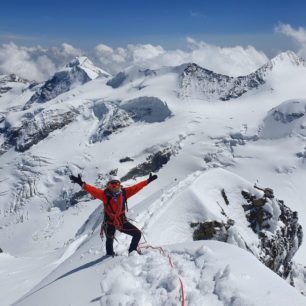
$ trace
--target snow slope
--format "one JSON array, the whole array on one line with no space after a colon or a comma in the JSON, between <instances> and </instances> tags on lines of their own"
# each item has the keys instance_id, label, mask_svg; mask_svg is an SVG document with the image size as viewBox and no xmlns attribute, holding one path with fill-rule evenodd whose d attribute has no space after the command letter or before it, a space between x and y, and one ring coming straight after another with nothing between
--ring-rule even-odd
<instances>
[{"instance_id":1,"label":"snow slope","mask_svg":"<svg viewBox=\"0 0 306 306\"><path fill-rule=\"evenodd\" d=\"M132 67L111 79L107 77L97 77L80 84L75 84L44 103L27 103L37 88L23 84L21 89L0 97L0 153L0 247L5 252L0 254L0 272L1 305L66 305L119 304L134 305L178 305L181 297L178 276L183 280L186 300L191 305L304 305L306 300L299 291L306 292L305 271L298 265L295 289L259 261L258 238L249 226L242 208L241 190L246 189L260 195L253 187L254 183L273 188L276 196L298 214L301 225L306 229L305 190L305 141L302 116L283 122L275 119L304 113L306 68L303 62L289 52L279 56L257 71L264 82L225 102L202 94L202 86L197 75L197 92L188 89L188 96L182 97L181 77L187 65L163 68L155 71ZM85 181L103 187L110 173L115 171L119 177L125 177L124 186L147 177L150 171L156 171L159 178L129 201L129 215L143 231L148 243L165 248L172 258L176 268L171 269L167 259L154 250L145 250L143 256L125 256L129 241L128 237L118 234L119 244L114 244L120 255L112 260L104 258L105 251L98 234L101 215L100 203L79 192L79 187L70 184L68 174L81 172ZM229 241L232 245L214 241L192 242L193 230L189 223L216 220L226 222L228 218L236 220ZM294 258L296 263L306 264L306 247L304 242ZM226 189L231 205L227 207L220 194L220 189ZM245 243L249 246L253 254L244 250ZM119 161L128 157L126 162ZM275 116L275 111L282 115Z\"/></svg>"},{"instance_id":2,"label":"snow slope","mask_svg":"<svg viewBox=\"0 0 306 306\"><path fill-rule=\"evenodd\" d=\"M101 257L101 251L96 249L98 237L91 244L83 246L66 262L35 287L26 295L18 301L14 305L109 305L181 305L181 298L179 276L183 280L186 304L191 305L259 305L305 305L305 297L301 296L296 290L288 285L284 280L273 274L250 254L234 246L215 241L195 242L168 246L167 250L171 255L175 268L171 268L166 257L161 256L159 252L153 251L148 251L142 256L135 255L110 258ZM93 251L88 253L88 249Z\"/></svg>"}]
</instances>

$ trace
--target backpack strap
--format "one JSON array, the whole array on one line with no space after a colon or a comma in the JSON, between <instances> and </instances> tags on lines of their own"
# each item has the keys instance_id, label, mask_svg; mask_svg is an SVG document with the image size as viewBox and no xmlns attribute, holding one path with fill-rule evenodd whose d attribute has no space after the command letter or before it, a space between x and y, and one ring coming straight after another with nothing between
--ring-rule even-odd
<instances>
[{"instance_id":1,"label":"backpack strap","mask_svg":"<svg viewBox=\"0 0 306 306\"><path fill-rule=\"evenodd\" d=\"M122 188L123 202L123 206L122 208L128 212L127 198L126 193L126 189L124 188Z\"/></svg>"},{"instance_id":2,"label":"backpack strap","mask_svg":"<svg viewBox=\"0 0 306 306\"><path fill-rule=\"evenodd\" d=\"M107 202L106 204L108 208L110 208L111 211L114 215L115 213L115 212L112 208L111 204L110 203L112 196L109 190L106 189L105 194L107 198Z\"/></svg>"},{"instance_id":3,"label":"backpack strap","mask_svg":"<svg viewBox=\"0 0 306 306\"><path fill-rule=\"evenodd\" d=\"M119 215L125 218L125 213L124 215L125 210L128 211L127 199L126 192L125 188L122 188L122 194L123 198L122 207L122 213ZM105 193L107 200L106 206L108 207L113 215L116 215L116 213L113 209L110 203L111 200L113 196L112 195L110 191L106 189L105 192ZM106 213L104 216L104 222L108 222L108 217Z\"/></svg>"}]
</instances>

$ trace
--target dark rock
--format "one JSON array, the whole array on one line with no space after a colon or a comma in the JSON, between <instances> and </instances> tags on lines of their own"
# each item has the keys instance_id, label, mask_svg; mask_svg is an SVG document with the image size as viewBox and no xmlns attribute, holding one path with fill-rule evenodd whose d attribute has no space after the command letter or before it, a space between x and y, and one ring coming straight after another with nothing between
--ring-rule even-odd
<instances>
[{"instance_id":1,"label":"dark rock","mask_svg":"<svg viewBox=\"0 0 306 306\"><path fill-rule=\"evenodd\" d=\"M121 163L132 161L135 161L133 159L129 157L124 157L126 158L122 158L118 161Z\"/></svg>"},{"instance_id":2,"label":"dark rock","mask_svg":"<svg viewBox=\"0 0 306 306\"><path fill-rule=\"evenodd\" d=\"M94 104L92 109L95 116L98 120L99 120L103 119L105 115L109 112L109 108L107 103L103 101L102 102L98 102Z\"/></svg>"},{"instance_id":3,"label":"dark rock","mask_svg":"<svg viewBox=\"0 0 306 306\"><path fill-rule=\"evenodd\" d=\"M121 86L124 82L127 77L127 75L123 72L119 72L115 77L109 80L106 84L114 88L117 88Z\"/></svg>"},{"instance_id":4,"label":"dark rock","mask_svg":"<svg viewBox=\"0 0 306 306\"><path fill-rule=\"evenodd\" d=\"M16 140L16 144L15 149L20 152L23 152L29 149L30 147L44 139L51 133L56 130L60 129L74 121L77 114L74 112L70 111L60 114L56 112L47 111L40 114L29 121L24 121L23 127L20 131Z\"/></svg>"},{"instance_id":5,"label":"dark rock","mask_svg":"<svg viewBox=\"0 0 306 306\"><path fill-rule=\"evenodd\" d=\"M5 118L5 114L4 113L0 113L0 123L4 122ZM0 129L0 134L1 132L1 127Z\"/></svg>"},{"instance_id":6,"label":"dark rock","mask_svg":"<svg viewBox=\"0 0 306 306\"><path fill-rule=\"evenodd\" d=\"M0 94L2 94L6 93L12 89L12 87L7 87L9 86L5 87L0 87Z\"/></svg>"},{"instance_id":7,"label":"dark rock","mask_svg":"<svg viewBox=\"0 0 306 306\"><path fill-rule=\"evenodd\" d=\"M224 189L222 189L221 192L221 194L227 206L228 204L229 206L229 201L226 194Z\"/></svg>"},{"instance_id":8,"label":"dark rock","mask_svg":"<svg viewBox=\"0 0 306 306\"><path fill-rule=\"evenodd\" d=\"M80 190L72 195L69 202L68 201L69 206L65 205L65 209L66 209L71 206L73 206L82 201L88 201L91 199L87 198L88 194L88 193L82 190ZM58 203L56 204L54 205L58 207Z\"/></svg>"},{"instance_id":9,"label":"dark rock","mask_svg":"<svg viewBox=\"0 0 306 306\"><path fill-rule=\"evenodd\" d=\"M6 125L1 131L4 136L4 141L0 147L0 155L5 153L10 149L14 147L16 151L23 152L27 150L35 144L39 143L42 140L49 136L49 134L58 129L60 129L69 124L74 120L77 115L77 112L69 111L64 113L60 113L57 111L52 111L42 111L36 114L30 113L26 113L23 118L22 125L18 127L13 127Z\"/></svg>"},{"instance_id":10,"label":"dark rock","mask_svg":"<svg viewBox=\"0 0 306 306\"><path fill-rule=\"evenodd\" d=\"M207 100L219 100L224 101L240 97L245 93L257 88L265 84L268 76L275 68L280 63L284 61L290 62L291 65L296 66L302 66L306 67L306 63L304 59L289 51L280 54L258 69L254 72L245 76L231 77L213 72L203 68L193 63L186 64L183 72L180 77L180 91L179 95L182 97L192 97ZM293 120L301 115L296 113L292 118L288 117L287 120Z\"/></svg>"},{"instance_id":11,"label":"dark rock","mask_svg":"<svg viewBox=\"0 0 306 306\"><path fill-rule=\"evenodd\" d=\"M296 153L296 155L298 158L302 158L305 159L306 157L306 149L305 147L303 152L300 152Z\"/></svg>"},{"instance_id":12,"label":"dark rock","mask_svg":"<svg viewBox=\"0 0 306 306\"><path fill-rule=\"evenodd\" d=\"M181 89L180 96L185 97L189 97L200 93L206 100L217 100L226 101L230 99L239 97L248 91L256 88L265 83L260 70L246 76L234 77L230 77L226 75L219 74L201 67L194 63L186 64L186 66L180 77L180 87Z\"/></svg>"},{"instance_id":13,"label":"dark rock","mask_svg":"<svg viewBox=\"0 0 306 306\"><path fill-rule=\"evenodd\" d=\"M53 77L49 80L45 82L43 86L30 98L29 104L32 104L34 102L39 103L43 103L52 99L56 97L61 94L70 90L72 84L78 82L79 84L83 84L91 80L85 72L85 71L79 68L80 67L75 67L75 69L71 71L66 71L66 70L55 73Z\"/></svg>"},{"instance_id":14,"label":"dark rock","mask_svg":"<svg viewBox=\"0 0 306 306\"><path fill-rule=\"evenodd\" d=\"M13 88L13 83L19 83L24 84L23 88L25 89L29 83L30 82L26 80L21 78L14 74L2 75L0 72L0 94L6 94L8 92ZM1 95L0 96L1 98Z\"/></svg>"},{"instance_id":15,"label":"dark rock","mask_svg":"<svg viewBox=\"0 0 306 306\"><path fill-rule=\"evenodd\" d=\"M250 223L250 227L252 228L254 232L258 233L259 232L264 228L269 228L269 224L265 221L270 220L272 216L269 211L265 210L263 206L265 205L267 201L266 197L258 198L257 199L255 195L252 195L246 191L243 190L241 193L244 198L246 199L249 204L250 205L243 205L244 210L247 212L246 215L247 219Z\"/></svg>"},{"instance_id":16,"label":"dark rock","mask_svg":"<svg viewBox=\"0 0 306 306\"><path fill-rule=\"evenodd\" d=\"M208 163L212 162L216 155L215 153L214 157L212 153L208 153L204 156L204 160L207 164Z\"/></svg>"},{"instance_id":17,"label":"dark rock","mask_svg":"<svg viewBox=\"0 0 306 306\"><path fill-rule=\"evenodd\" d=\"M289 123L304 116L305 114L304 112L298 113L284 114L283 112L276 110L275 109L272 115L276 122L277 121L281 121L283 123Z\"/></svg>"},{"instance_id":18,"label":"dark rock","mask_svg":"<svg viewBox=\"0 0 306 306\"><path fill-rule=\"evenodd\" d=\"M18 136L19 137L22 127L16 128L5 127L1 132L4 134L4 142L1 144L0 149L0 155L4 154L5 153L10 149L16 146L17 140Z\"/></svg>"},{"instance_id":19,"label":"dark rock","mask_svg":"<svg viewBox=\"0 0 306 306\"><path fill-rule=\"evenodd\" d=\"M297 212L295 212L285 205L283 201L274 198L274 191L270 188L264 188L264 197L258 199L253 195L245 191L241 191L243 196L248 202L248 210L245 209L247 219L250 223L250 226L256 234L257 233L260 240L260 244L261 254L260 259L264 264L282 277L286 279L291 272L292 264L292 258L302 243L303 235L302 228L298 221L298 217ZM271 228L274 227L272 219L277 217L270 212L274 210L270 210L267 206L273 200L278 207L281 213L276 220L277 224L277 228Z\"/></svg>"},{"instance_id":20,"label":"dark rock","mask_svg":"<svg viewBox=\"0 0 306 306\"><path fill-rule=\"evenodd\" d=\"M302 228L298 221L298 214L285 205L283 201L274 198L274 191L270 188L260 188L256 186L257 189L263 191L264 195L258 198L257 196L246 190L241 191L244 201L243 206L247 220L250 224L250 228L258 235L259 243L258 247L259 253L254 254L250 247L244 242L243 248L244 248L258 257L260 261L283 278L292 280L291 283L293 283L294 275L292 259L302 242L303 236ZM203 222L193 223L190 226L195 229L193 235L193 240L201 240L210 239L228 242L230 237L229 230L235 222L225 215L228 219L226 224L217 220Z\"/></svg>"},{"instance_id":21,"label":"dark rock","mask_svg":"<svg viewBox=\"0 0 306 306\"><path fill-rule=\"evenodd\" d=\"M264 191L264 195L266 198L273 199L274 197L274 191L270 188L266 188L262 191Z\"/></svg>"},{"instance_id":22,"label":"dark rock","mask_svg":"<svg viewBox=\"0 0 306 306\"><path fill-rule=\"evenodd\" d=\"M121 178L122 182L130 179L135 179L136 177L149 175L152 172L156 172L162 168L170 159L173 152L170 146L168 148L151 155L147 157L147 160L143 163L130 170L126 175Z\"/></svg>"},{"instance_id":23,"label":"dark rock","mask_svg":"<svg viewBox=\"0 0 306 306\"><path fill-rule=\"evenodd\" d=\"M94 114L99 120L99 125L95 133L91 136L90 141L93 143L100 142L106 139L110 135L114 133L127 126L131 125L134 121L128 113L128 112L118 107L115 103L106 102L96 103L93 109Z\"/></svg>"},{"instance_id":24,"label":"dark rock","mask_svg":"<svg viewBox=\"0 0 306 306\"><path fill-rule=\"evenodd\" d=\"M84 84L90 81L94 78L100 75L100 76L109 77L109 75L93 65L89 59L85 57L78 57L68 63L64 69L55 73L52 78L48 80L39 87L29 101L25 104L24 109L28 109L32 103L44 103L48 101L57 97L57 96L70 90L76 85Z\"/></svg>"},{"instance_id":25,"label":"dark rock","mask_svg":"<svg viewBox=\"0 0 306 306\"><path fill-rule=\"evenodd\" d=\"M227 223L220 222L215 220L213 221L209 221L202 223L191 223L190 226L195 229L193 233L193 240L216 240L226 242L228 238L227 230L234 224L234 220L229 219Z\"/></svg>"},{"instance_id":26,"label":"dark rock","mask_svg":"<svg viewBox=\"0 0 306 306\"><path fill-rule=\"evenodd\" d=\"M110 176L117 176L118 172L118 168L111 170L109 173Z\"/></svg>"}]
</instances>

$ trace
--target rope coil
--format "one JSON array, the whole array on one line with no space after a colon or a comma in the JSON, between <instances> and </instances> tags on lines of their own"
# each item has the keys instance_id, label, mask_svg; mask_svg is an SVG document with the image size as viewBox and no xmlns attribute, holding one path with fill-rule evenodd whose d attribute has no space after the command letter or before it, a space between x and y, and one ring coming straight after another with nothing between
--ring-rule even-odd
<instances>
[{"instance_id":1,"label":"rope coil","mask_svg":"<svg viewBox=\"0 0 306 306\"><path fill-rule=\"evenodd\" d=\"M149 249L158 250L162 256L168 258L169 264L171 267L171 268L175 269L172 259L169 253L165 253L167 252L161 247L155 247L151 245L148 244L143 234L143 237L145 241L144 243L140 243L137 250L140 254L141 253L141 249ZM185 306L185 302L184 285L182 280L179 276L180 287L181 295L181 306Z\"/></svg>"}]
</instances>

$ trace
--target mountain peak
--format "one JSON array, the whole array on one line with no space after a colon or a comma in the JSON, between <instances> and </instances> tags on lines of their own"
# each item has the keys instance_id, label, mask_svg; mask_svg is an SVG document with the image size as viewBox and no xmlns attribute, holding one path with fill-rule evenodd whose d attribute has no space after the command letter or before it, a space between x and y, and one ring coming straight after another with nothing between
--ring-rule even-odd
<instances>
[{"instance_id":1,"label":"mountain peak","mask_svg":"<svg viewBox=\"0 0 306 306\"><path fill-rule=\"evenodd\" d=\"M96 66L95 66L89 58L85 56L80 56L75 58L67 64L65 68L68 69L77 69L79 68L83 70L87 74L90 79L94 79L100 76L106 77L110 77L111 75L107 72Z\"/></svg>"},{"instance_id":2,"label":"mountain peak","mask_svg":"<svg viewBox=\"0 0 306 306\"><path fill-rule=\"evenodd\" d=\"M257 76L265 80L271 73L274 73L278 70L285 71L286 73L292 69L292 68L301 67L306 67L306 62L303 58L298 56L297 54L292 51L287 51L279 54L270 60L256 71L252 74L258 75Z\"/></svg>"},{"instance_id":3,"label":"mountain peak","mask_svg":"<svg viewBox=\"0 0 306 306\"><path fill-rule=\"evenodd\" d=\"M274 66L277 65L277 64L286 62L295 66L301 66L299 65L306 66L306 62L303 58L298 56L295 52L291 51L287 50L289 51L283 52L281 53L276 56L270 60L267 64L271 63L273 67Z\"/></svg>"},{"instance_id":4,"label":"mountain peak","mask_svg":"<svg viewBox=\"0 0 306 306\"><path fill-rule=\"evenodd\" d=\"M43 103L52 99L65 92L69 91L75 87L86 83L99 77L108 78L112 75L95 66L88 58L84 56L80 56L75 58L65 66L65 68L55 73L52 78L48 80L39 88L25 105L25 109L29 107L33 102Z\"/></svg>"},{"instance_id":5,"label":"mountain peak","mask_svg":"<svg viewBox=\"0 0 306 306\"><path fill-rule=\"evenodd\" d=\"M88 57L84 56L80 56L75 58L67 64L66 67L73 67L81 65L82 66L86 66L88 65L93 66L93 63L92 62Z\"/></svg>"}]
</instances>

